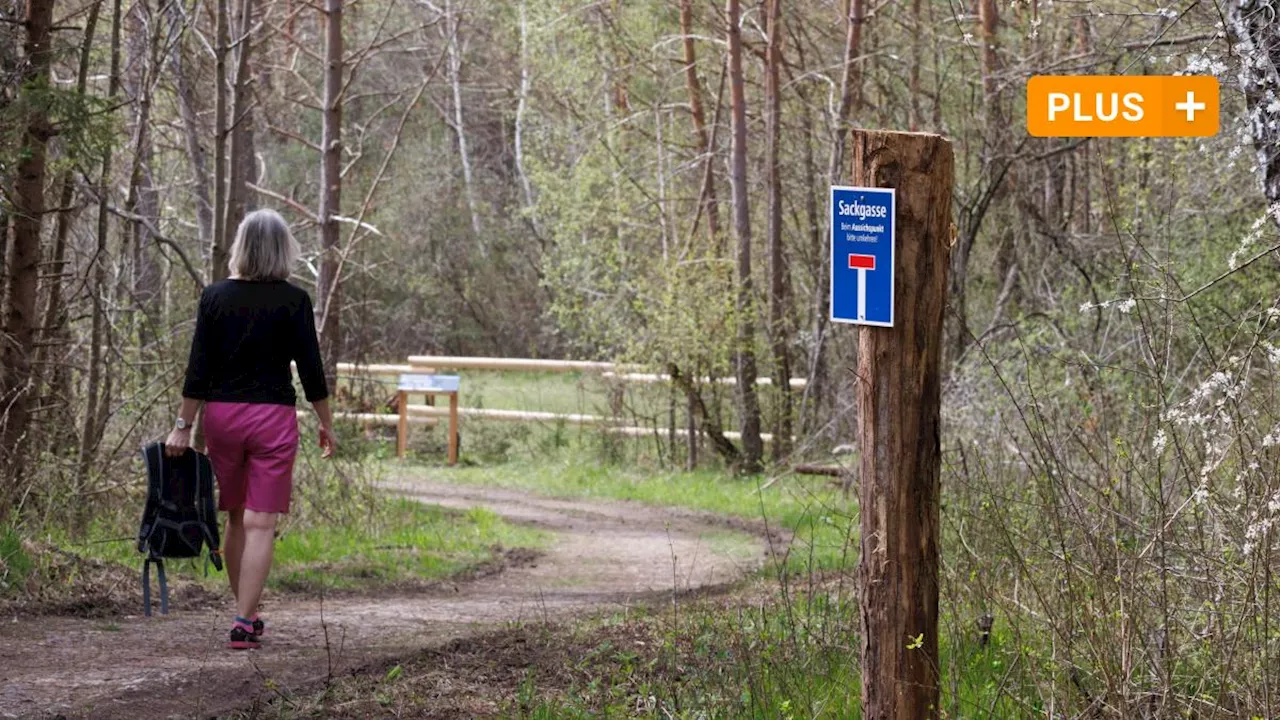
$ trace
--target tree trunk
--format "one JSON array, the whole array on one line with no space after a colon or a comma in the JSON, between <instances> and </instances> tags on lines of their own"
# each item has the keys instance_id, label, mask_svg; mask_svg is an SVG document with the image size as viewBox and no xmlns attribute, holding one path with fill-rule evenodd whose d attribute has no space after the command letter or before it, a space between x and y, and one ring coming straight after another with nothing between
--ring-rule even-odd
<instances>
[{"instance_id":1,"label":"tree trunk","mask_svg":"<svg viewBox=\"0 0 1280 720\"><path fill-rule=\"evenodd\" d=\"M695 148L702 161L702 171L694 222L690 230L687 244L692 249L698 230L698 221L704 213L707 217L707 251L719 256L722 236L715 179L714 144L714 132L708 133L702 89L697 69L697 59L693 28L692 0L680 0L680 19L684 56L686 85L689 98L691 119L695 136ZM691 384L686 390L688 424L686 469L692 471L698 467L698 408L701 402ZM721 72L719 94L723 91L724 72ZM718 118L720 100L718 95L716 113Z\"/></svg>"},{"instance_id":2,"label":"tree trunk","mask_svg":"<svg viewBox=\"0 0 1280 720\"><path fill-rule=\"evenodd\" d=\"M832 145L827 174L828 182L834 184L840 177L849 119L860 108L862 75L860 55L865 0L850 0L846 17L846 32L839 106L832 124ZM830 285L828 275L823 274L815 287L813 300L814 312L813 346L811 350L807 384L801 400L802 404L816 406L825 399L828 371L826 357L826 343L829 320Z\"/></svg>"},{"instance_id":3,"label":"tree trunk","mask_svg":"<svg viewBox=\"0 0 1280 720\"><path fill-rule=\"evenodd\" d=\"M1002 115L998 102L996 77L998 59L997 48L998 8L995 0L977 0L982 45L981 62L984 126L983 158L984 174L992 182L1003 182L993 177L998 170L997 161L1003 162L1001 155L999 137L1004 132ZM967 285L969 261L977 238L977 223L975 219L973 227L961 233L951 257L950 280L950 302L953 312L953 326L949 336L950 353L949 362L953 362L962 356L969 343L967 304Z\"/></svg>"},{"instance_id":4,"label":"tree trunk","mask_svg":"<svg viewBox=\"0 0 1280 720\"><path fill-rule=\"evenodd\" d=\"M754 351L753 299L751 265L751 234L747 179L747 135L740 21L740 0L727 0L729 69L731 90L732 140L732 166L731 177L734 206L734 221L737 238L737 263L738 287L736 303L737 321L736 376L742 440L741 471L749 474L761 471L762 447L759 406L756 387L757 372Z\"/></svg>"},{"instance_id":5,"label":"tree trunk","mask_svg":"<svg viewBox=\"0 0 1280 720\"><path fill-rule=\"evenodd\" d=\"M483 253L486 246L481 240L481 227L474 190L473 174L468 144L462 103L461 82L461 51L459 40L461 21L449 0L445 0L445 20L444 31L448 33L447 44L449 78L453 97L453 122L458 144L460 158L463 170L464 190L470 216L472 229Z\"/></svg>"},{"instance_id":6,"label":"tree trunk","mask_svg":"<svg viewBox=\"0 0 1280 720\"><path fill-rule=\"evenodd\" d=\"M703 160L702 186L700 190L698 215L707 214L709 247L716 247L720 233L719 212L715 181L712 142L706 127L706 118L701 87L696 65L697 61L693 29L692 0L681 0L680 17L683 39L686 84L690 102L691 116L695 135L697 151ZM695 224L691 236L698 231Z\"/></svg>"},{"instance_id":7,"label":"tree trunk","mask_svg":"<svg viewBox=\"0 0 1280 720\"><path fill-rule=\"evenodd\" d=\"M334 387L337 364L341 354L341 281L339 277L339 223L341 190L342 118L342 93L344 73L343 38L343 0L325 0L326 63L322 144L322 188L320 200L320 239L323 253L318 284L316 309L323 357L330 387Z\"/></svg>"},{"instance_id":8,"label":"tree trunk","mask_svg":"<svg viewBox=\"0 0 1280 720\"><path fill-rule=\"evenodd\" d=\"M0 347L0 406L6 410L0 437L0 459L8 481L0 494L0 520L5 518L22 492L27 475L25 466L32 378L31 365L34 350L42 222L45 211L44 191L47 143L52 133L46 105L31 100L21 138L22 146L14 187L13 232L8 251L8 300L4 312L5 341ZM54 0L28 0L26 8L24 53L26 64L22 76L22 93L36 95L47 90L52 59L51 34Z\"/></svg>"},{"instance_id":9,"label":"tree trunk","mask_svg":"<svg viewBox=\"0 0 1280 720\"><path fill-rule=\"evenodd\" d=\"M131 10L127 67L134 71L128 77L126 90L132 99L135 139L128 194L125 205L127 212L140 218L129 222L129 236L133 259L133 282L132 295L142 316L136 326L139 347L144 354L150 349L156 336L155 327L161 287L160 269L151 246L154 240L151 228L159 227L159 202L152 178L153 144L150 125L154 83L157 71L162 25L152 13L148 2L138 2Z\"/></svg>"},{"instance_id":10,"label":"tree trunk","mask_svg":"<svg viewBox=\"0 0 1280 720\"><path fill-rule=\"evenodd\" d=\"M10 217L2 205L0 207L0 316L8 312L5 306L6 296L6 290L9 278L8 261L8 255L10 232Z\"/></svg>"},{"instance_id":11,"label":"tree trunk","mask_svg":"<svg viewBox=\"0 0 1280 720\"><path fill-rule=\"evenodd\" d=\"M97 191L98 197L97 233L95 252L88 271L91 277L88 287L93 309L86 397L86 408L80 445L78 473L82 489L87 485L93 457L101 438L100 422L109 403L109 382L103 379L103 361L105 337L109 331L104 294L108 288L107 260L110 225L109 207L112 182L113 147L109 144L104 153ZM122 4L120 0L114 0L112 16L110 73L107 96L108 103L118 95L120 85Z\"/></svg>"},{"instance_id":12,"label":"tree trunk","mask_svg":"<svg viewBox=\"0 0 1280 720\"><path fill-rule=\"evenodd\" d=\"M787 319L789 312L787 271L782 232L783 218L780 149L780 77L782 28L781 23L781 0L768 0L765 100L766 148L769 273L770 277L769 306L769 332L774 363L774 392L778 398L773 433L772 458L777 463L789 453L792 422L792 401L789 381L791 368Z\"/></svg>"},{"instance_id":13,"label":"tree trunk","mask_svg":"<svg viewBox=\"0 0 1280 720\"><path fill-rule=\"evenodd\" d=\"M182 42L174 42L170 62L173 75L176 98L183 129L187 158L191 172L199 239L202 246L212 247L214 240L214 213L210 198L208 168L205 148L201 140L203 127L200 117L202 111L199 100L185 69ZM183 17L180 3L168 3L172 23L189 22Z\"/></svg>"},{"instance_id":14,"label":"tree trunk","mask_svg":"<svg viewBox=\"0 0 1280 720\"><path fill-rule=\"evenodd\" d=\"M70 169L65 169L57 183L60 189L49 276L49 287L43 319L44 342L37 348L36 370L45 380L44 404L53 409L47 446L55 450L74 446L74 415L65 399L54 399L54 394L69 393L71 389L70 365L60 358L50 369L49 355L70 344L67 313L63 297L63 282L67 264L66 253L71 226L79 212L71 210L75 185L74 177ZM100 15L102 0L96 0L89 8L78 65L76 93L81 96L85 94L94 36Z\"/></svg>"},{"instance_id":15,"label":"tree trunk","mask_svg":"<svg viewBox=\"0 0 1280 720\"><path fill-rule=\"evenodd\" d=\"M936 135L857 131L853 135L852 181L854 185L896 188L895 326L891 328L860 327L856 390L859 404L861 555L858 567L863 715L867 720L939 718L939 658L938 654L941 350L950 236L953 154L949 142Z\"/></svg>"},{"instance_id":16,"label":"tree trunk","mask_svg":"<svg viewBox=\"0 0 1280 720\"><path fill-rule=\"evenodd\" d=\"M523 198L526 209L532 208L534 202L531 186L524 166L523 135L524 118L530 87L530 75L528 61L528 37L527 0L520 0L520 86L514 124L514 149L516 168L521 184Z\"/></svg>"},{"instance_id":17,"label":"tree trunk","mask_svg":"<svg viewBox=\"0 0 1280 720\"><path fill-rule=\"evenodd\" d=\"M243 0L239 11L240 21L235 43L236 49L236 68L232 88L232 107L230 133L230 153L228 167L229 183L223 231L225 235L221 243L229 249L246 211L247 185L256 169L256 159L252 153L253 115L248 85L252 40L250 36L253 25L254 5L252 0Z\"/></svg>"},{"instance_id":18,"label":"tree trunk","mask_svg":"<svg viewBox=\"0 0 1280 720\"><path fill-rule=\"evenodd\" d=\"M921 0L911 0L911 62L908 86L910 98L908 126L911 131L917 131L920 126L922 114L920 99L920 75L924 29L921 23Z\"/></svg>"},{"instance_id":19,"label":"tree trunk","mask_svg":"<svg viewBox=\"0 0 1280 720\"><path fill-rule=\"evenodd\" d=\"M848 122L861 103L861 87L863 74L860 61L862 28L865 21L864 14L864 0L851 0L848 7L843 65L840 87L840 102L836 116L833 120L832 152L829 164L829 176L833 184L840 175L843 162L844 145L848 131Z\"/></svg>"},{"instance_id":20,"label":"tree trunk","mask_svg":"<svg viewBox=\"0 0 1280 720\"><path fill-rule=\"evenodd\" d=\"M697 418L704 434L706 435L712 446L728 465L733 465L739 462L740 456L737 448L724 436L722 427L716 413L710 411L706 406L692 379L682 373L674 363L670 363L667 368L673 384L684 392L690 407L691 417Z\"/></svg>"},{"instance_id":21,"label":"tree trunk","mask_svg":"<svg viewBox=\"0 0 1280 720\"><path fill-rule=\"evenodd\" d=\"M816 294L820 294L828 281L827 267L828 262L822 230L823 224L822 214L819 208L820 188L819 173L814 150L814 125L807 91L800 89L801 119L804 138L803 155L803 168L805 180L805 211L808 229L810 253L809 274ZM800 434L807 437L817 428L823 405L824 398L820 395L810 395L807 385L800 403ZM810 349L809 374L811 378L815 376L816 345ZM820 302L814 302L814 312L825 310ZM815 330L825 325L815 316L814 321Z\"/></svg>"},{"instance_id":22,"label":"tree trunk","mask_svg":"<svg viewBox=\"0 0 1280 720\"><path fill-rule=\"evenodd\" d=\"M226 61L229 50L230 22L228 0L217 0L216 15L214 165L214 189L212 241L208 277L212 283L229 277L229 250L226 227L228 202L227 193L227 145L230 128L228 122L228 102ZM197 441L201 435L197 432Z\"/></svg>"}]
</instances>

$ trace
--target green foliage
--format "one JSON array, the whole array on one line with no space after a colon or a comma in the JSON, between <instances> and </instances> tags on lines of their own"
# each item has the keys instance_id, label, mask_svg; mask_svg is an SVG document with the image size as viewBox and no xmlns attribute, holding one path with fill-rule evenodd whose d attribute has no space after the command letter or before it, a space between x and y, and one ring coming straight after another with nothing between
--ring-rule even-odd
<instances>
[{"instance_id":1,"label":"green foliage","mask_svg":"<svg viewBox=\"0 0 1280 720\"><path fill-rule=\"evenodd\" d=\"M526 719L555 717L736 718L823 718L847 720L861 717L857 605L829 588L787 596L771 593L760 603L693 603L674 613L635 613L623 622L579 629L577 659L569 673L571 682L546 671L531 671L502 717ZM970 637L944 638L940 650L942 661L942 705L938 716L949 720L976 717L1013 718L1041 713L1044 703L1030 695L1025 675L1012 666L1011 635L999 630L984 644Z\"/></svg>"},{"instance_id":2,"label":"green foliage","mask_svg":"<svg viewBox=\"0 0 1280 720\"><path fill-rule=\"evenodd\" d=\"M9 177L16 163L28 155L27 134L29 123L35 118L43 118L49 136L58 140L62 152L51 155L51 171L77 163L94 162L119 138L121 129L113 106L103 98L92 95L82 95L74 90L51 85L42 81L24 85L12 102L0 103L0 176Z\"/></svg>"},{"instance_id":3,"label":"green foliage","mask_svg":"<svg viewBox=\"0 0 1280 720\"><path fill-rule=\"evenodd\" d=\"M34 567L34 563L23 548L21 536L15 527L10 526L3 528L0 532L0 596L10 595L21 588L25 580Z\"/></svg>"}]
</instances>

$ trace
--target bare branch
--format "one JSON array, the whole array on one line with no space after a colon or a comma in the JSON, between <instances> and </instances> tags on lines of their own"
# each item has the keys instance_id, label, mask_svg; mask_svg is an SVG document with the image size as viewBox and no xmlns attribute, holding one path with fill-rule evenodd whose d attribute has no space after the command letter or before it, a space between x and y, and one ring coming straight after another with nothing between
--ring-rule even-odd
<instances>
[{"instance_id":1,"label":"bare branch","mask_svg":"<svg viewBox=\"0 0 1280 720\"><path fill-rule=\"evenodd\" d=\"M318 215L297 201L281 194L251 183L246 183L247 188L257 193L279 201L285 204L297 212L303 215L312 222L319 222Z\"/></svg>"},{"instance_id":2,"label":"bare branch","mask_svg":"<svg viewBox=\"0 0 1280 720\"><path fill-rule=\"evenodd\" d=\"M186 270L198 289L203 289L205 285L204 279L196 269L186 253L178 243L161 233L147 217L130 212L112 205L108 205L108 210L113 214L123 219L142 224L152 236L158 245L166 246L172 249L178 256Z\"/></svg>"}]
</instances>

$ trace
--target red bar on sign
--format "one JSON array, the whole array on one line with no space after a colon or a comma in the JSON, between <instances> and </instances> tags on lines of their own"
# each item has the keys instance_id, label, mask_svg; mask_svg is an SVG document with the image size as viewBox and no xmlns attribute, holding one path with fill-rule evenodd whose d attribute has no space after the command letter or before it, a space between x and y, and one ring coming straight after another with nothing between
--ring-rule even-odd
<instances>
[{"instance_id":1,"label":"red bar on sign","mask_svg":"<svg viewBox=\"0 0 1280 720\"><path fill-rule=\"evenodd\" d=\"M848 269L854 269L875 270L875 256L869 255L850 254L848 257Z\"/></svg>"}]
</instances>

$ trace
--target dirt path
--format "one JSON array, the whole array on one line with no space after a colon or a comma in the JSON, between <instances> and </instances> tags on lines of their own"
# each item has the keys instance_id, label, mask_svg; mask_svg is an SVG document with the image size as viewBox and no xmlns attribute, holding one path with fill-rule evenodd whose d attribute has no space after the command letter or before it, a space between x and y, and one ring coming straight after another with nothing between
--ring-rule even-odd
<instances>
[{"instance_id":1,"label":"dirt path","mask_svg":"<svg viewBox=\"0 0 1280 720\"><path fill-rule=\"evenodd\" d=\"M512 521L539 526L555 534L545 553L486 577L414 591L335 597L324 601L272 595L263 602L268 628L262 651L235 653L222 649L230 603L226 609L190 611L172 607L169 616L97 619L55 618L4 618L0 625L0 718L57 716L136 720L221 713L273 695L275 687L292 687L469 634L501 622L548 619L576 612L608 610L686 590L730 583L765 560L768 544L755 527L689 512L658 509L633 503L554 500L514 491L416 481L388 484L388 490L425 502L460 508L484 506Z\"/></svg>"}]
</instances>

